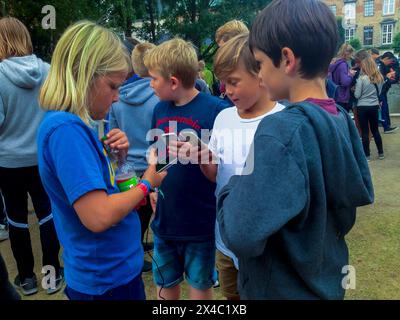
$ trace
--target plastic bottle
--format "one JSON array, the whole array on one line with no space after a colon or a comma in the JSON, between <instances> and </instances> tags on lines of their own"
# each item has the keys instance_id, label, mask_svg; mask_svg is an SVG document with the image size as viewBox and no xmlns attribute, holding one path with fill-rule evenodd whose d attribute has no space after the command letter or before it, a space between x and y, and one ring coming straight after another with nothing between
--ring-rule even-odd
<instances>
[{"instance_id":1,"label":"plastic bottle","mask_svg":"<svg viewBox=\"0 0 400 320\"><path fill-rule=\"evenodd\" d=\"M118 168L116 172L116 182L120 191L123 192L128 190L134 187L139 183L139 179L134 169L134 167L125 160L120 162Z\"/></svg>"}]
</instances>

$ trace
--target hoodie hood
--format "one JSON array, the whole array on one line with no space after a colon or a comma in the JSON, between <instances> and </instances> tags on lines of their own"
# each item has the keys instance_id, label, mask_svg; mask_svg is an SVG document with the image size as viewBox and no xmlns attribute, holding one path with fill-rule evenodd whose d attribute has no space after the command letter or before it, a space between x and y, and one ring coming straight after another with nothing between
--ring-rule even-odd
<instances>
[{"instance_id":1,"label":"hoodie hood","mask_svg":"<svg viewBox=\"0 0 400 320\"><path fill-rule=\"evenodd\" d=\"M368 164L366 160L358 133L349 115L342 109L337 116L328 115L324 109L311 103L304 102L287 107L296 109L307 117L314 130L315 130L321 152L323 173L325 182L325 187L328 207L340 209L345 208L353 208L369 204L373 201L374 197L373 191L373 187ZM345 134L349 131L349 135Z\"/></svg>"},{"instance_id":2,"label":"hoodie hood","mask_svg":"<svg viewBox=\"0 0 400 320\"><path fill-rule=\"evenodd\" d=\"M149 78L143 78L136 81L127 84L122 86L120 90L120 100L125 103L134 106L141 106L144 104L155 95L154 90L150 87L150 83L151 79Z\"/></svg>"},{"instance_id":3,"label":"hoodie hood","mask_svg":"<svg viewBox=\"0 0 400 320\"><path fill-rule=\"evenodd\" d=\"M44 80L43 78L47 75L48 65L34 55L28 55L30 56L17 57L13 57L3 60L0 64L0 73L2 73L15 85L21 88L27 89L31 89L36 87Z\"/></svg>"},{"instance_id":4,"label":"hoodie hood","mask_svg":"<svg viewBox=\"0 0 400 320\"><path fill-rule=\"evenodd\" d=\"M328 71L331 72L336 69L338 68L336 67L343 63L347 64L346 60L345 60L342 58L335 60L335 62L331 63L329 66Z\"/></svg>"}]
</instances>

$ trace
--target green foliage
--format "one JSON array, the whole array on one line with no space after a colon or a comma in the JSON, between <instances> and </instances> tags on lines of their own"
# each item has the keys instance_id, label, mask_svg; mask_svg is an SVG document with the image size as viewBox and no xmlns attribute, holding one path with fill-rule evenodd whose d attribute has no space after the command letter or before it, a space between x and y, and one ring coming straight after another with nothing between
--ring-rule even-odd
<instances>
[{"instance_id":1,"label":"green foliage","mask_svg":"<svg viewBox=\"0 0 400 320\"><path fill-rule=\"evenodd\" d=\"M356 51L360 50L362 46L361 47L361 43L359 39L357 38L353 38L353 39L349 41L349 43Z\"/></svg>"},{"instance_id":2,"label":"green foliage","mask_svg":"<svg viewBox=\"0 0 400 320\"><path fill-rule=\"evenodd\" d=\"M343 27L342 22L343 18L342 17L338 17L336 18L337 22L339 36L339 40L338 49L345 41L345 29Z\"/></svg>"},{"instance_id":3,"label":"green foliage","mask_svg":"<svg viewBox=\"0 0 400 320\"><path fill-rule=\"evenodd\" d=\"M214 38L216 29L228 21L234 19L240 19L250 26L257 13L272 0L122 0L52 0L50 4L56 8L56 30L44 29L40 26L44 15L40 12L44 6L50 3L46 0L0 0L0 15L9 15L20 19L28 28L31 34L34 45L35 53L48 61L58 39L69 25L81 19L87 19L92 20L112 29L122 36L131 36L133 32L142 39L157 43L176 36L189 40L199 49L200 56L209 62L216 49ZM140 21L139 27L133 23Z\"/></svg>"},{"instance_id":4,"label":"green foliage","mask_svg":"<svg viewBox=\"0 0 400 320\"><path fill-rule=\"evenodd\" d=\"M397 33L394 38L393 41L393 48L395 53L399 53L400 51L400 33Z\"/></svg>"}]
</instances>

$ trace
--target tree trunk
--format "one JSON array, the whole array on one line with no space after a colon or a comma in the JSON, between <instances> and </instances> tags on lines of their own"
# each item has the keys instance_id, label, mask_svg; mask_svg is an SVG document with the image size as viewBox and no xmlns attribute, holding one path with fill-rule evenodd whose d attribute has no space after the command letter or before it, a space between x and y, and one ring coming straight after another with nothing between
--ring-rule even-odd
<instances>
[{"instance_id":1,"label":"tree trunk","mask_svg":"<svg viewBox=\"0 0 400 320\"><path fill-rule=\"evenodd\" d=\"M154 7L153 0L147 0L147 7L150 20L150 29L152 42L155 43L156 39L156 27L154 13Z\"/></svg>"}]
</instances>

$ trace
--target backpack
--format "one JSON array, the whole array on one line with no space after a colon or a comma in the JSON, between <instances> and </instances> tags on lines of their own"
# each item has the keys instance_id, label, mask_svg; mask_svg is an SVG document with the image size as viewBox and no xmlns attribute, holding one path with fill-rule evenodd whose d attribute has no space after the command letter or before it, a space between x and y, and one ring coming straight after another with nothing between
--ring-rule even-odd
<instances>
[{"instance_id":1,"label":"backpack","mask_svg":"<svg viewBox=\"0 0 400 320\"><path fill-rule=\"evenodd\" d=\"M338 93L339 90L338 89L340 86L340 84L338 84L334 81L333 76L339 65L346 62L339 62L335 67L328 75L326 79L326 89L328 97L329 97L335 100L336 102Z\"/></svg>"},{"instance_id":2,"label":"backpack","mask_svg":"<svg viewBox=\"0 0 400 320\"><path fill-rule=\"evenodd\" d=\"M326 81L326 90L328 97L334 99L336 102L336 99L338 91L339 85L338 85L332 81L334 80L327 78Z\"/></svg>"}]
</instances>

